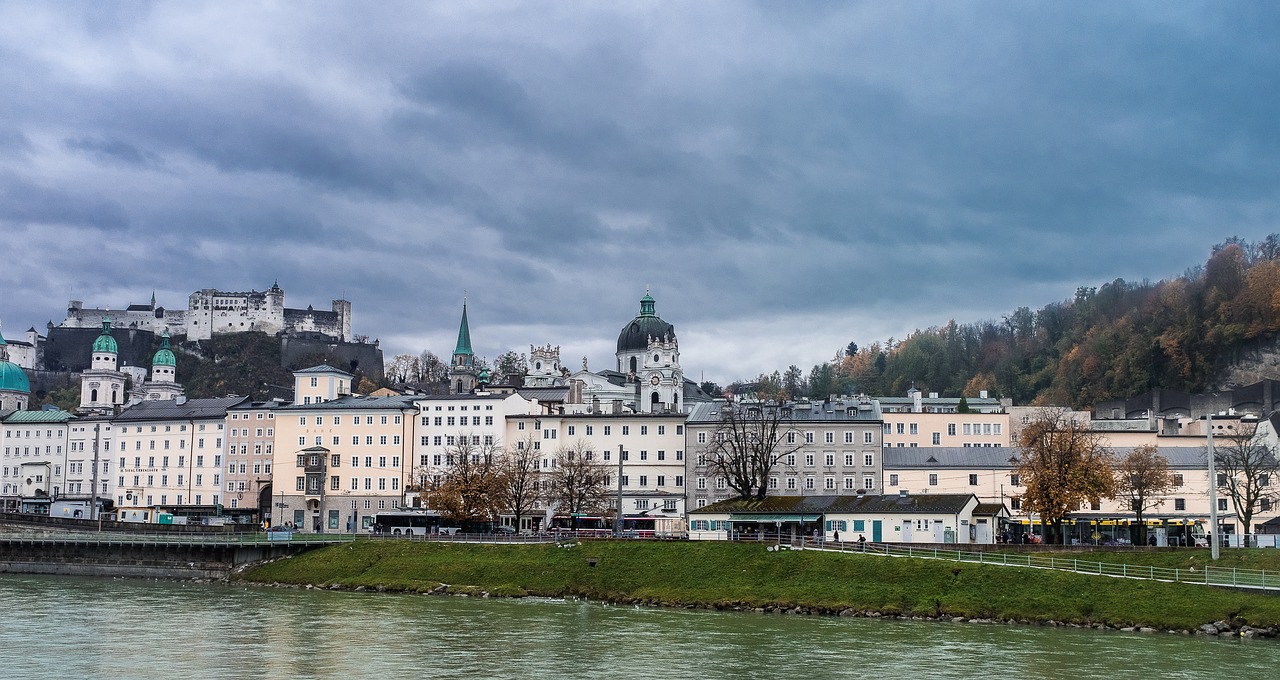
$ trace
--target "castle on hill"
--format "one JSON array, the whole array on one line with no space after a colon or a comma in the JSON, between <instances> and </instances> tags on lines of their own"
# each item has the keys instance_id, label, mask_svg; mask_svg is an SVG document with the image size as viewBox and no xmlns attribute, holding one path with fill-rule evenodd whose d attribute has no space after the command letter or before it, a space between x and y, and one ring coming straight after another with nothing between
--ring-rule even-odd
<instances>
[{"instance_id":1,"label":"castle on hill","mask_svg":"<svg viewBox=\"0 0 1280 680\"><path fill-rule=\"evenodd\" d=\"M168 309L158 306L153 293L149 304L132 304L121 310L85 308L80 300L70 300L66 317L56 328L97 329L106 318L115 329L148 331L158 336L167 329L174 336L185 336L187 341L209 340L215 335L255 331L273 334L296 335L306 333L317 333L341 342L351 342L351 302L340 299L332 300L331 311L317 310L310 306L305 309L293 309L285 307L285 294L277 282L267 291L229 292L212 289L203 289L190 294L188 309Z\"/></svg>"}]
</instances>

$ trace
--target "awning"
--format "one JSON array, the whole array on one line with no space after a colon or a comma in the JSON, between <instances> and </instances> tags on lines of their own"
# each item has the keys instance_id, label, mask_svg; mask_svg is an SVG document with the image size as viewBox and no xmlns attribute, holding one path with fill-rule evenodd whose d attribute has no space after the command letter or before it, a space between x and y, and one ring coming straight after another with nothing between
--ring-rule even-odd
<instances>
[{"instance_id":1,"label":"awning","mask_svg":"<svg viewBox=\"0 0 1280 680\"><path fill-rule=\"evenodd\" d=\"M759 522L770 523L793 522L814 522L820 520L823 515L813 514L759 514L731 513L728 521L739 522Z\"/></svg>"}]
</instances>

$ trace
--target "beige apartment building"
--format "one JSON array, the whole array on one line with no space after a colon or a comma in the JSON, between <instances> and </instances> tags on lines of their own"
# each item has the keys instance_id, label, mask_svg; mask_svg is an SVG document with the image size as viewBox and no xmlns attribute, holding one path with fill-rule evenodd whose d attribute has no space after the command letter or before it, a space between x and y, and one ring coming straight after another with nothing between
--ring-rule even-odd
<instances>
[{"instance_id":1,"label":"beige apartment building","mask_svg":"<svg viewBox=\"0 0 1280 680\"><path fill-rule=\"evenodd\" d=\"M229 501L223 485L227 414L228 409L247 399L234 397L145 401L128 408L113 419L116 474L115 501L119 520L142 522L180 521L197 522L209 517L222 517ZM235 518L253 521L251 513Z\"/></svg>"},{"instance_id":2,"label":"beige apartment building","mask_svg":"<svg viewBox=\"0 0 1280 680\"><path fill-rule=\"evenodd\" d=\"M227 449L224 479L228 507L236 509L252 509L257 522L270 522L272 515L272 471L274 452L276 411L287 403L280 401L255 402L247 400L228 409L226 429Z\"/></svg>"}]
</instances>

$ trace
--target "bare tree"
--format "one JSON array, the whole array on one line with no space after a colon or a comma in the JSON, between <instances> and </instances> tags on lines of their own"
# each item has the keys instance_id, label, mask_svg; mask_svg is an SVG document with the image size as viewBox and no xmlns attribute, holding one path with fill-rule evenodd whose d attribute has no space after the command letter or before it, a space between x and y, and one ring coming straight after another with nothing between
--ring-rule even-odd
<instances>
[{"instance_id":1,"label":"bare tree","mask_svg":"<svg viewBox=\"0 0 1280 680\"><path fill-rule=\"evenodd\" d=\"M420 373L419 364L419 358L410 354L398 354L387 364L384 373L389 384L402 384L417 381Z\"/></svg>"},{"instance_id":2,"label":"bare tree","mask_svg":"<svg viewBox=\"0 0 1280 680\"><path fill-rule=\"evenodd\" d=\"M585 441L580 439L558 449L553 460L554 466L544 480L546 484L545 497L548 503L554 505L558 513L566 514L573 518L573 524L576 529L576 516L588 513L601 513L608 506L609 494L609 469Z\"/></svg>"},{"instance_id":3,"label":"bare tree","mask_svg":"<svg viewBox=\"0 0 1280 680\"><path fill-rule=\"evenodd\" d=\"M1115 462L1116 497L1127 500L1136 517L1136 534L1130 537L1138 546L1147 542L1144 513L1164 503L1164 495L1175 488L1173 476L1169 469L1168 462L1155 445L1145 444L1134 448Z\"/></svg>"},{"instance_id":4,"label":"bare tree","mask_svg":"<svg viewBox=\"0 0 1280 680\"><path fill-rule=\"evenodd\" d=\"M1059 410L1043 409L1033 416L1018 432L1018 445L1022 451L1018 473L1025 487L1021 505L1028 514L1038 513L1046 524L1051 524L1058 543L1067 541L1061 527L1064 519L1085 501L1096 502L1114 495L1115 481L1103 435Z\"/></svg>"},{"instance_id":5,"label":"bare tree","mask_svg":"<svg viewBox=\"0 0 1280 680\"><path fill-rule=\"evenodd\" d=\"M480 436L461 433L445 449L445 469L438 483L433 484L430 490L432 504L450 518L458 522L491 522L496 516L496 492L500 449L491 442L480 440Z\"/></svg>"},{"instance_id":6,"label":"bare tree","mask_svg":"<svg viewBox=\"0 0 1280 680\"><path fill-rule=\"evenodd\" d=\"M726 403L721 409L719 423L704 451L709 474L723 478L728 486L742 499L762 499L766 496L771 473L783 457L803 448L792 421L793 408L789 401L753 401L741 403Z\"/></svg>"},{"instance_id":7,"label":"bare tree","mask_svg":"<svg viewBox=\"0 0 1280 680\"><path fill-rule=\"evenodd\" d=\"M529 513L535 506L540 497L540 470L541 454L532 447L532 438L528 438L513 447L508 447L503 450L497 469L495 493L498 508L513 513L515 517L515 528L519 529L521 517Z\"/></svg>"},{"instance_id":8,"label":"bare tree","mask_svg":"<svg viewBox=\"0 0 1280 680\"><path fill-rule=\"evenodd\" d=\"M419 379L425 383L435 383L444 382L447 378L449 370L448 364L442 361L439 357L429 350L424 350L419 358Z\"/></svg>"},{"instance_id":9,"label":"bare tree","mask_svg":"<svg viewBox=\"0 0 1280 680\"><path fill-rule=\"evenodd\" d=\"M1214 463L1218 474L1217 487L1230 498L1237 518L1246 534L1252 532L1252 519L1264 502L1269 506L1280 499L1280 487L1276 483L1280 468L1275 451L1257 437L1257 424L1242 422L1226 430L1228 434L1216 437L1219 441L1215 447Z\"/></svg>"}]
</instances>

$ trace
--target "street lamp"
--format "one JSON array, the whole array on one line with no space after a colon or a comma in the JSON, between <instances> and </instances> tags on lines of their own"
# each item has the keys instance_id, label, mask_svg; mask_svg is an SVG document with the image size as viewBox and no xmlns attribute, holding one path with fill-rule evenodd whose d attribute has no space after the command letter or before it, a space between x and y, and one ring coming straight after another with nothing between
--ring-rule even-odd
<instances>
[{"instance_id":1,"label":"street lamp","mask_svg":"<svg viewBox=\"0 0 1280 680\"><path fill-rule=\"evenodd\" d=\"M1220 556L1220 538L1214 534L1220 534L1216 489L1215 454L1214 454L1212 413L1208 413L1206 417L1208 472L1208 488L1210 508L1210 527L1209 540L1212 560L1218 560Z\"/></svg>"}]
</instances>

